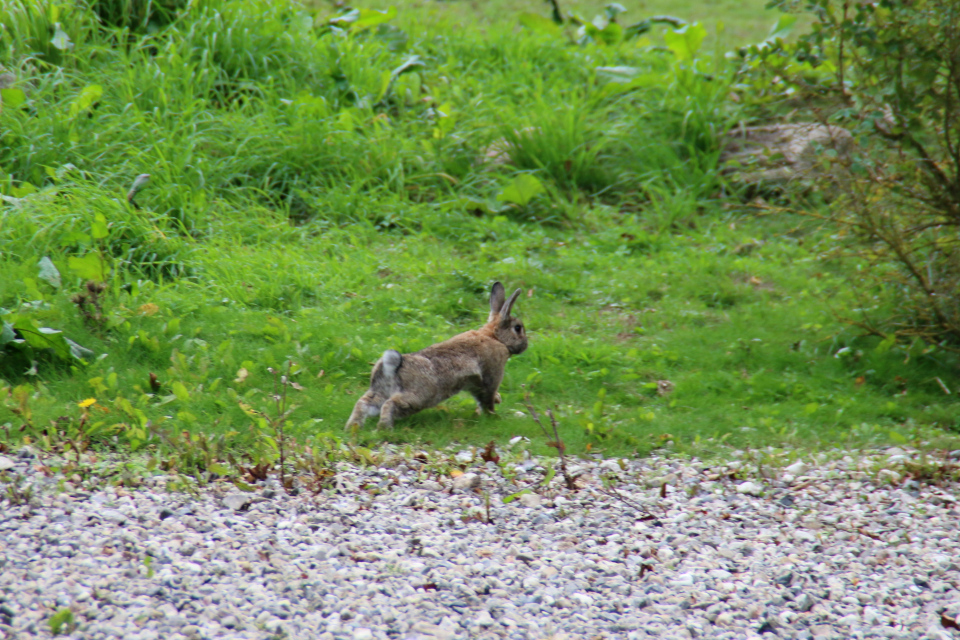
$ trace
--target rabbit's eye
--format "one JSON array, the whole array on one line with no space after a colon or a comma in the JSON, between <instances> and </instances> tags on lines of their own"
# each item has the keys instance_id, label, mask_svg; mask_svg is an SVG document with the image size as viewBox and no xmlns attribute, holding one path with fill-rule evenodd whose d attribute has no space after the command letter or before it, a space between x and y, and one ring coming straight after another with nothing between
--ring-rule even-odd
<instances>
[{"instance_id":1,"label":"rabbit's eye","mask_svg":"<svg viewBox=\"0 0 960 640\"><path fill-rule=\"evenodd\" d=\"M522 331L523 327L521 324L517 324L514 328L515 332L519 333Z\"/></svg>"}]
</instances>

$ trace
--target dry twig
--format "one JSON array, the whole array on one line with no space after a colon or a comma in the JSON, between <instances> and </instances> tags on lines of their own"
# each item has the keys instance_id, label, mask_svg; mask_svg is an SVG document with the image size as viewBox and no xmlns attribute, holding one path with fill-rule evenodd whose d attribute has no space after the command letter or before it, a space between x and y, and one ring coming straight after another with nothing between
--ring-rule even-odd
<instances>
[{"instance_id":1,"label":"dry twig","mask_svg":"<svg viewBox=\"0 0 960 640\"><path fill-rule=\"evenodd\" d=\"M566 467L565 454L565 446L558 433L558 424L552 412L548 409L544 410L546 414L550 419L553 431L553 440L550 440L550 435L542 423L539 416L530 401L528 392L524 398L525 403L531 416L541 429L548 441L546 445L557 449L559 455L561 472L563 476L567 489L575 491L577 488L575 484L575 478L571 477Z\"/></svg>"}]
</instances>

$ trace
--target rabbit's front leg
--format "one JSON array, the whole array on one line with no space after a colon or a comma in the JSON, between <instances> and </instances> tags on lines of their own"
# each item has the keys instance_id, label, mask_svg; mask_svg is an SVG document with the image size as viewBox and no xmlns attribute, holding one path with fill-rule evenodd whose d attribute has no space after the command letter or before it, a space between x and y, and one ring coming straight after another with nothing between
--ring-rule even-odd
<instances>
[{"instance_id":1,"label":"rabbit's front leg","mask_svg":"<svg viewBox=\"0 0 960 640\"><path fill-rule=\"evenodd\" d=\"M480 388L473 394L478 404L477 413L485 412L491 414L495 414L495 405L501 403L501 398L498 389L500 380L485 380Z\"/></svg>"},{"instance_id":2,"label":"rabbit's front leg","mask_svg":"<svg viewBox=\"0 0 960 640\"><path fill-rule=\"evenodd\" d=\"M478 409L491 414L495 413L495 405L501 403L501 398L498 390L503 378L504 373L501 367L500 369L494 367L493 370L487 370L484 374L480 382L479 388L474 394L478 404Z\"/></svg>"}]
</instances>

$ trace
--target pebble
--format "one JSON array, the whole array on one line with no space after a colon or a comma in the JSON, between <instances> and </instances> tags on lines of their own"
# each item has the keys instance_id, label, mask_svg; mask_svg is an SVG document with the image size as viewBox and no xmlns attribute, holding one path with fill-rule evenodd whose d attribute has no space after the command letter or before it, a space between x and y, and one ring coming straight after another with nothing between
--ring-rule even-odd
<instances>
[{"instance_id":1,"label":"pebble","mask_svg":"<svg viewBox=\"0 0 960 640\"><path fill-rule=\"evenodd\" d=\"M541 506L542 499L540 495L531 493L520 495L519 500L523 506L531 508L535 508Z\"/></svg>"},{"instance_id":2,"label":"pebble","mask_svg":"<svg viewBox=\"0 0 960 640\"><path fill-rule=\"evenodd\" d=\"M240 510L249 503L250 499L247 494L241 493L231 493L223 498L223 505L229 509L234 510Z\"/></svg>"},{"instance_id":3,"label":"pebble","mask_svg":"<svg viewBox=\"0 0 960 640\"><path fill-rule=\"evenodd\" d=\"M805 638L950 638L939 615L960 615L960 594L953 578L960 554L956 484L890 484L889 457L920 455L908 449L818 457L786 467L783 473L733 482L715 470L723 464L658 457L629 460L576 459L579 490L567 490L561 477L539 486L552 461L527 456L492 466L456 450L430 453L429 460L457 459L468 471L452 481L432 475L386 446L379 459L396 459L395 467L359 467L341 461L328 488L288 495L272 477L247 494L221 479L181 494L166 491L167 477L146 475L139 489L118 488L90 473L78 483L63 483L57 460L41 452L0 457L10 462L4 477L35 487L30 503L0 493L0 637L35 637L49 629L49 615L63 607L74 612L74 637L185 640L227 637L248 640L272 637L371 640L410 638L429 640L580 638ZM501 501L525 487L531 488L513 504ZM663 482L679 488L660 497Z\"/></svg>"},{"instance_id":4,"label":"pebble","mask_svg":"<svg viewBox=\"0 0 960 640\"><path fill-rule=\"evenodd\" d=\"M481 482L479 475L472 473L465 473L453 480L453 489L457 491L466 491L480 486Z\"/></svg>"},{"instance_id":5,"label":"pebble","mask_svg":"<svg viewBox=\"0 0 960 640\"><path fill-rule=\"evenodd\" d=\"M746 481L737 486L737 493L753 496L758 496L762 494L763 490L762 486L750 481Z\"/></svg>"},{"instance_id":6,"label":"pebble","mask_svg":"<svg viewBox=\"0 0 960 640\"><path fill-rule=\"evenodd\" d=\"M803 461L799 461L784 468L784 472L793 476L798 476L803 475L809 468Z\"/></svg>"}]
</instances>

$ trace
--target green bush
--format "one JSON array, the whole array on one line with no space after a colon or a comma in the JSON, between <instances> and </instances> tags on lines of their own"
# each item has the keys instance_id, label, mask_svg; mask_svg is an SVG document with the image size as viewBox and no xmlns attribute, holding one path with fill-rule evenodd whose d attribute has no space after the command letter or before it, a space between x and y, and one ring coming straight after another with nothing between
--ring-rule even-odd
<instances>
[{"instance_id":1,"label":"green bush","mask_svg":"<svg viewBox=\"0 0 960 640\"><path fill-rule=\"evenodd\" d=\"M826 174L840 196L831 210L830 219L858 243L848 249L863 266L850 280L862 301L863 314L850 320L871 333L893 340L922 340L952 351L960 351L960 184L960 4L952 0L883 1L872 3L851 3L838 0L807 0L801 7L813 16L812 30L789 48L780 41L750 54L776 65L790 83L794 102L813 108L807 113L850 128L860 146L846 158L828 149L823 158L832 168ZM797 1L777 0L770 4L785 9L796 9Z\"/></svg>"}]
</instances>

